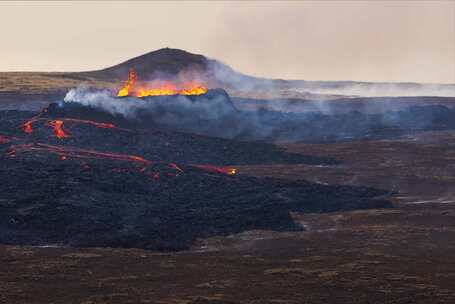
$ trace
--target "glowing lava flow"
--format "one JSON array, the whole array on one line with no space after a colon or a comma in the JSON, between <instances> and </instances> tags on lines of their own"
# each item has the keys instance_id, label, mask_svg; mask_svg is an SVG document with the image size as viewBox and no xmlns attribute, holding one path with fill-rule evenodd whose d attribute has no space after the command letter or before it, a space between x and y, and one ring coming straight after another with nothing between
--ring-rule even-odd
<instances>
[{"instance_id":1,"label":"glowing lava flow","mask_svg":"<svg viewBox=\"0 0 455 304\"><path fill-rule=\"evenodd\" d=\"M32 143L28 144L11 145L9 155L14 156L17 152L38 151L46 152L55 154L59 156L61 160L65 160L69 157L82 159L86 158L95 159L108 159L121 161L134 162L147 166L154 163L156 164L164 162L158 161L153 162L139 156L104 152L93 150L70 147L64 147L39 143ZM230 175L236 174L236 169L231 167L222 167L210 165L202 165L192 164L188 166L201 169L209 172ZM184 171L179 166L174 163L168 163L168 166L178 172L183 173ZM159 174L154 173L153 177L154 179L158 178ZM145 167L141 167L140 172L145 172Z\"/></svg>"},{"instance_id":2,"label":"glowing lava flow","mask_svg":"<svg viewBox=\"0 0 455 304\"><path fill-rule=\"evenodd\" d=\"M176 176L180 173L184 173L181 167L174 163L167 163L160 161L150 161L139 156L96 151L96 150L85 149L73 147L65 147L39 143L24 144L12 145L8 153L11 157L15 157L17 152L38 151L52 153L58 155L60 160L65 160L71 157L81 159L108 159L122 161L135 162L141 164L140 173L151 177L155 180L160 179L160 172L147 173L147 166L151 164L165 164L177 173L166 173L170 176ZM73 118L64 118L57 120L48 120L46 125L52 127L57 138L61 139L70 137L63 128L64 122L75 123L83 123L106 129L116 129L128 131L131 130L118 128L113 124ZM201 169L208 172L220 174L231 175L236 174L236 169L231 167L223 167L211 165L197 164L190 164L185 166ZM22 127L25 133L33 133L33 123L39 120L47 120L38 116L24 123ZM10 142L10 138L4 136L0 136L0 144L4 144ZM113 172L124 172L124 169L117 169ZM88 170L90 167L84 163L83 167Z\"/></svg>"},{"instance_id":3,"label":"glowing lava flow","mask_svg":"<svg viewBox=\"0 0 455 304\"><path fill-rule=\"evenodd\" d=\"M175 85L167 83L160 87L159 88L145 89L142 88L137 91L136 96L139 97L153 96L168 95L199 95L207 93L207 88L196 84L184 84L181 88L177 88Z\"/></svg>"},{"instance_id":4,"label":"glowing lava flow","mask_svg":"<svg viewBox=\"0 0 455 304\"><path fill-rule=\"evenodd\" d=\"M146 87L141 87L136 90L137 75L134 69L130 69L128 79L123 87L118 91L117 96L120 97L132 96L141 97L151 96L174 95L198 95L205 94L208 89L200 84L194 83L190 83L176 84L168 82L161 82L158 86L150 88Z\"/></svg>"},{"instance_id":5,"label":"glowing lava flow","mask_svg":"<svg viewBox=\"0 0 455 304\"><path fill-rule=\"evenodd\" d=\"M100 152L95 150L84 149L71 147L64 147L46 144L38 143L32 143L26 144L14 145L10 147L11 152L15 152L17 151L21 152L32 151L42 151L51 153L56 154L59 156L64 156L77 158L108 159L123 161L131 161L140 163L145 164L151 164L152 162L141 157L132 155L120 154L104 152Z\"/></svg>"},{"instance_id":6,"label":"glowing lava flow","mask_svg":"<svg viewBox=\"0 0 455 304\"><path fill-rule=\"evenodd\" d=\"M72 118L62 118L61 120L65 122L75 123L79 123L92 125L99 128L106 129L114 129L129 132L131 132L131 130L124 128L117 127L117 126L111 123L96 122L96 121L80 119Z\"/></svg>"},{"instance_id":7,"label":"glowing lava flow","mask_svg":"<svg viewBox=\"0 0 455 304\"><path fill-rule=\"evenodd\" d=\"M195 164L191 165L191 166L211 172L220 173L229 175L233 175L236 174L236 169L231 167L222 167L210 165L193 165Z\"/></svg>"},{"instance_id":8,"label":"glowing lava flow","mask_svg":"<svg viewBox=\"0 0 455 304\"><path fill-rule=\"evenodd\" d=\"M52 127L57 138L61 139L70 137L68 133L63 130L63 126L64 122L77 123L89 124L99 128L108 129L113 129L125 131L129 131L131 130L116 127L113 123L105 123L88 120L79 119L73 118L63 118L58 120L48 120L47 123L48 126ZM40 120L46 120L45 118L41 118L35 117L21 125L21 127L25 133L29 134L33 132L33 123Z\"/></svg>"},{"instance_id":9,"label":"glowing lava flow","mask_svg":"<svg viewBox=\"0 0 455 304\"><path fill-rule=\"evenodd\" d=\"M54 121L50 121L49 124L54 130L54 132L57 138L61 139L70 137L68 134L67 135L63 129L63 121L61 120L52 120Z\"/></svg>"},{"instance_id":10,"label":"glowing lava flow","mask_svg":"<svg viewBox=\"0 0 455 304\"><path fill-rule=\"evenodd\" d=\"M117 127L113 124L109 123L103 123L89 120L85 120L72 118L64 118L66 119L61 119L66 122L71 122L89 124L100 128L109 129L113 129Z\"/></svg>"}]
</instances>

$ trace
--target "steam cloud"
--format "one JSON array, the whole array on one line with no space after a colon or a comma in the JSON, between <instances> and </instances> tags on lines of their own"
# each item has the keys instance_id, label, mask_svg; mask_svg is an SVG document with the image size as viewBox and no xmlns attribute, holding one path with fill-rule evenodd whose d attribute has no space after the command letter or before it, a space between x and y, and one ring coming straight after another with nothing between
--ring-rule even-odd
<instances>
[{"instance_id":1,"label":"steam cloud","mask_svg":"<svg viewBox=\"0 0 455 304\"><path fill-rule=\"evenodd\" d=\"M391 97L414 96L455 97L455 84L436 84L414 83L383 83L344 81L318 81L290 80L270 79L253 77L242 74L234 70L228 66L216 60L211 60L208 69L215 78L222 80L222 84L226 87L241 91L255 91L259 90L272 91L284 90L298 93L318 95L335 95L365 97Z\"/></svg>"},{"instance_id":2,"label":"steam cloud","mask_svg":"<svg viewBox=\"0 0 455 304\"><path fill-rule=\"evenodd\" d=\"M211 136L244 140L293 141L311 141L316 142L397 136L410 131L420 130L455 129L455 109L440 105L412 106L398 110L369 114L365 112L353 111L342 113L332 113L326 109L320 111L330 103L314 103L315 111L299 113L266 110L262 108L251 110L238 110L224 91L219 89L209 90L206 94L190 96L158 96L142 98L129 97L123 98L113 97L113 93L109 91L95 91L83 88L69 90L61 107L75 104L98 109L116 116L120 115L127 119L149 127L156 127ZM283 108L287 111L285 102Z\"/></svg>"}]
</instances>

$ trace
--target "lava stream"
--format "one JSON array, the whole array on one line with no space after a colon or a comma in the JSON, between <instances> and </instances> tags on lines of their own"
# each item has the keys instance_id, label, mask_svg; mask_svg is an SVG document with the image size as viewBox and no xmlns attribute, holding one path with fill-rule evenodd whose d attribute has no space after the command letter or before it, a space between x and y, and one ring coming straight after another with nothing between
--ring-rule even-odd
<instances>
[{"instance_id":1,"label":"lava stream","mask_svg":"<svg viewBox=\"0 0 455 304\"><path fill-rule=\"evenodd\" d=\"M73 118L63 118L65 119L61 119L65 122L71 122L78 123L89 124L95 126L99 128L109 129L113 129L128 130L116 127L114 124L110 123L106 123L98 122L90 120L86 120Z\"/></svg>"},{"instance_id":2,"label":"lava stream","mask_svg":"<svg viewBox=\"0 0 455 304\"><path fill-rule=\"evenodd\" d=\"M120 161L135 162L144 165L138 171L145 174L146 168L145 166L153 164L166 164L161 161L151 161L135 155L121 154L105 152L102 152L94 150L71 147L65 147L39 143L30 143L28 144L24 144L12 145L8 154L11 156L15 156L17 152L38 151L52 153L58 155L61 160L65 160L69 157L84 159L108 159ZM222 167L211 165L205 165L191 164L189 167L199 168L208 172L230 175L236 174L236 169L231 167ZM178 172L182 173L184 172L176 163L167 163L168 166ZM153 174L153 179L158 179L160 175Z\"/></svg>"},{"instance_id":3,"label":"lava stream","mask_svg":"<svg viewBox=\"0 0 455 304\"><path fill-rule=\"evenodd\" d=\"M192 164L191 166L194 167L205 170L206 171L212 172L225 174L229 175L233 175L236 174L236 169L231 167L223 167L211 165Z\"/></svg>"},{"instance_id":4,"label":"lava stream","mask_svg":"<svg viewBox=\"0 0 455 304\"><path fill-rule=\"evenodd\" d=\"M137 162L145 164L151 164L152 162L141 157L132 155L111 153L106 152L102 152L94 150L85 149L70 147L62 147L53 145L38 143L31 143L29 144L25 144L15 145L11 146L11 151L21 151L42 151L56 154L60 156L64 155L67 156L77 158L84 158L107 159Z\"/></svg>"}]
</instances>

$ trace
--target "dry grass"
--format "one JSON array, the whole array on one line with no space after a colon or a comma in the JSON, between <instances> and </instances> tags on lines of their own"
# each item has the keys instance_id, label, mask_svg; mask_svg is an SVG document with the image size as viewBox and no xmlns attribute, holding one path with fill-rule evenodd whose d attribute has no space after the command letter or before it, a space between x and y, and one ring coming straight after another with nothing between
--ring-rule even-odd
<instances>
[{"instance_id":1,"label":"dry grass","mask_svg":"<svg viewBox=\"0 0 455 304\"><path fill-rule=\"evenodd\" d=\"M43 94L70 89L79 86L89 86L99 88L118 88L121 84L116 82L102 81L93 78L85 77L81 77L76 73L63 73L41 72L0 72L0 92L5 92L23 94Z\"/></svg>"}]
</instances>

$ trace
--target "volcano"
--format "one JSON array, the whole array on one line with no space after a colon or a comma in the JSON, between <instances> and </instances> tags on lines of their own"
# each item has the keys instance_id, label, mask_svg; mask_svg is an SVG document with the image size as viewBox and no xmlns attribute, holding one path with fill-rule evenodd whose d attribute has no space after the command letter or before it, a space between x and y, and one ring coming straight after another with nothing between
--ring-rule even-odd
<instances>
[{"instance_id":1,"label":"volcano","mask_svg":"<svg viewBox=\"0 0 455 304\"><path fill-rule=\"evenodd\" d=\"M88 76L103 79L112 79L123 80L132 68L145 79L150 79L160 75L174 76L184 70L190 70L203 73L207 72L211 63L215 62L202 55L194 54L179 49L163 48L128 60L119 64L97 71L85 72Z\"/></svg>"}]
</instances>

